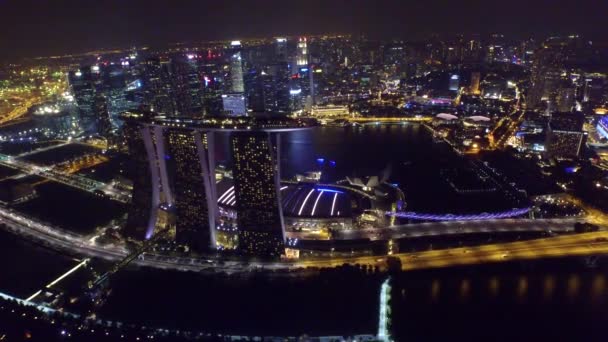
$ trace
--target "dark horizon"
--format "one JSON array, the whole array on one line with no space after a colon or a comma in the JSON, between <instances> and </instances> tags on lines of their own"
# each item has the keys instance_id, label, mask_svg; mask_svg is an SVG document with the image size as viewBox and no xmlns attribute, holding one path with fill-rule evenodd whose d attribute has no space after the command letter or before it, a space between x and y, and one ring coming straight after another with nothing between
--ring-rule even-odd
<instances>
[{"instance_id":1,"label":"dark horizon","mask_svg":"<svg viewBox=\"0 0 608 342\"><path fill-rule=\"evenodd\" d=\"M178 2L133 0L128 2L115 0L91 2L64 0L45 2L30 0L0 0L0 23L3 36L0 40L0 60L19 58L80 53L96 49L145 45L162 46L174 42L188 42L288 35L334 33L417 40L432 34L477 33L484 35L495 32L518 38L577 33L599 41L606 39L605 28L597 24L608 11L608 2L588 0L557 5L554 1L545 0L531 1L514 0L502 5L477 0L454 2L439 0L409 3L393 0L366 1L362 0L337 0L333 1L311 0L299 2L289 2L273 0L257 1L195 1L187 0Z\"/></svg>"}]
</instances>

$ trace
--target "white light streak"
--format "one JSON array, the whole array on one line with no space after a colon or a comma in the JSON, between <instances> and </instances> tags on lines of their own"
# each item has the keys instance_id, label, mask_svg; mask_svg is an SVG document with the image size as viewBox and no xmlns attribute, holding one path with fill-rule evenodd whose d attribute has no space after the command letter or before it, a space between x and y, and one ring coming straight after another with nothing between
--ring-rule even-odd
<instances>
[{"instance_id":1,"label":"white light streak","mask_svg":"<svg viewBox=\"0 0 608 342\"><path fill-rule=\"evenodd\" d=\"M332 203L331 214L332 217L334 215L334 211L337 197L338 193L335 193L334 196Z\"/></svg>"},{"instance_id":2,"label":"white light streak","mask_svg":"<svg viewBox=\"0 0 608 342\"><path fill-rule=\"evenodd\" d=\"M314 216L316 209L318 203L321 197L324 192L325 191L321 190L316 200L315 201L311 214L311 216Z\"/></svg>"},{"instance_id":3,"label":"white light streak","mask_svg":"<svg viewBox=\"0 0 608 342\"><path fill-rule=\"evenodd\" d=\"M310 190L310 191L307 195L300 208L298 214L298 216L301 216L303 209L308 200L310 196L314 191L315 190L314 188Z\"/></svg>"},{"instance_id":4,"label":"white light streak","mask_svg":"<svg viewBox=\"0 0 608 342\"><path fill-rule=\"evenodd\" d=\"M227 196L230 192L234 191L234 186L233 186L227 190L227 191L222 194L218 200L219 203L225 196Z\"/></svg>"}]
</instances>

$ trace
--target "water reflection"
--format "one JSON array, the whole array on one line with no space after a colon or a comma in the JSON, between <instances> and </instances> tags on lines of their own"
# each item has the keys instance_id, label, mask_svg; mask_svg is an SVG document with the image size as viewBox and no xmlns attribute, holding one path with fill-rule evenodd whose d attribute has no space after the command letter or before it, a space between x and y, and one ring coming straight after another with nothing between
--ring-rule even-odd
<instances>
[{"instance_id":1,"label":"water reflection","mask_svg":"<svg viewBox=\"0 0 608 342\"><path fill-rule=\"evenodd\" d=\"M527 294L528 290L528 278L525 276L520 276L518 280L517 291L517 296L519 299L523 299Z\"/></svg>"},{"instance_id":2,"label":"water reflection","mask_svg":"<svg viewBox=\"0 0 608 342\"><path fill-rule=\"evenodd\" d=\"M433 301L437 301L439 299L440 293L440 282L438 279L434 279L431 286L431 298Z\"/></svg>"},{"instance_id":3,"label":"water reflection","mask_svg":"<svg viewBox=\"0 0 608 342\"><path fill-rule=\"evenodd\" d=\"M546 299L550 299L553 295L553 293L555 289L555 277L552 275L547 275L544 280L543 293L543 297Z\"/></svg>"},{"instance_id":4,"label":"water reflection","mask_svg":"<svg viewBox=\"0 0 608 342\"><path fill-rule=\"evenodd\" d=\"M602 274L596 274L593 279L592 284L592 289L591 293L593 298L596 299L600 297L604 294L606 279L605 281L605 276Z\"/></svg>"},{"instance_id":5,"label":"water reflection","mask_svg":"<svg viewBox=\"0 0 608 342\"><path fill-rule=\"evenodd\" d=\"M496 296L497 295L499 291L500 283L499 279L495 276L491 278L489 282L489 289L492 296Z\"/></svg>"},{"instance_id":6,"label":"water reflection","mask_svg":"<svg viewBox=\"0 0 608 342\"><path fill-rule=\"evenodd\" d=\"M468 279L462 279L461 283L460 284L460 296L462 300L468 299L470 292L470 286L471 288L470 280Z\"/></svg>"},{"instance_id":7,"label":"water reflection","mask_svg":"<svg viewBox=\"0 0 608 342\"><path fill-rule=\"evenodd\" d=\"M487 338L500 331L500 340L520 340L524 331L527 340L560 340L577 341L606 340L596 338L606 336L601 328L608 323L605 309L608 304L607 278L608 264L591 269L581 266L581 260L572 258L567 261L550 261L525 265L493 266L434 271L424 271L408 273L406 282L394 286L405 286L408 296L393 303L394 321L399 322L395 327L395 340L427 341L432 340L449 340L454 336L466 336L470 340L498 340Z\"/></svg>"},{"instance_id":8,"label":"water reflection","mask_svg":"<svg viewBox=\"0 0 608 342\"><path fill-rule=\"evenodd\" d=\"M571 274L568 279L567 284L567 291L568 297L573 298L577 296L579 291L580 285L580 279L579 275L575 274Z\"/></svg>"}]
</instances>

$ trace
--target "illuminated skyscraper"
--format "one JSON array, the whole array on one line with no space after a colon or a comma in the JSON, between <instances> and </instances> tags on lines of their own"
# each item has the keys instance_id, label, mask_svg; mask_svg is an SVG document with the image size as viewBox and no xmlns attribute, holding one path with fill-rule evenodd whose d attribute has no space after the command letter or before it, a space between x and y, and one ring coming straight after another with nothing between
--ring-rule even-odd
<instances>
[{"instance_id":1,"label":"illuminated skyscraper","mask_svg":"<svg viewBox=\"0 0 608 342\"><path fill-rule=\"evenodd\" d=\"M301 37L298 42L297 47L296 65L299 67L308 65L308 52L307 41L306 37Z\"/></svg>"},{"instance_id":2,"label":"illuminated skyscraper","mask_svg":"<svg viewBox=\"0 0 608 342\"><path fill-rule=\"evenodd\" d=\"M471 94L479 94L480 92L480 82L481 76L480 72L472 72L471 75L471 79L470 83L469 92Z\"/></svg>"},{"instance_id":3,"label":"illuminated skyscraper","mask_svg":"<svg viewBox=\"0 0 608 342\"><path fill-rule=\"evenodd\" d=\"M145 61L144 68L143 86L144 92L144 102L150 106L155 113L174 116L176 111L173 94L173 89L171 83L170 64L170 60L166 58L151 58Z\"/></svg>"},{"instance_id":4,"label":"illuminated skyscraper","mask_svg":"<svg viewBox=\"0 0 608 342\"><path fill-rule=\"evenodd\" d=\"M101 94L97 94L94 99L93 108L93 112L96 119L96 125L97 133L103 136L107 137L112 131L112 127L110 115L108 109L107 101L106 97Z\"/></svg>"},{"instance_id":5,"label":"illuminated skyscraper","mask_svg":"<svg viewBox=\"0 0 608 342\"><path fill-rule=\"evenodd\" d=\"M276 38L275 45L275 61L278 62L286 62L288 53L287 50L287 39L285 38Z\"/></svg>"},{"instance_id":6,"label":"illuminated skyscraper","mask_svg":"<svg viewBox=\"0 0 608 342\"><path fill-rule=\"evenodd\" d=\"M583 145L584 145L586 133L583 130L584 117L577 113L553 113L547 128L546 142L545 145L547 158L568 159L576 159L580 154Z\"/></svg>"},{"instance_id":7,"label":"illuminated skyscraper","mask_svg":"<svg viewBox=\"0 0 608 342\"><path fill-rule=\"evenodd\" d=\"M449 90L452 91L458 91L460 82L460 76L456 74L452 74L449 81Z\"/></svg>"},{"instance_id":8,"label":"illuminated skyscraper","mask_svg":"<svg viewBox=\"0 0 608 342\"><path fill-rule=\"evenodd\" d=\"M120 115L125 122L123 129L131 158L130 174L133 181L133 197L125 232L128 236L138 239L150 239L161 222L175 223L175 237L177 242L199 251L207 251L216 247L215 231L218 215L217 197L215 183L214 131L231 132L230 143L234 164L233 168L239 237L239 249L245 254L267 257L278 256L283 253L283 224L281 210L279 206L279 161L278 137L280 132L308 128L301 123L290 119L269 117L265 118L244 117L233 121L229 128L224 126L224 122L213 119L194 119L170 118L159 116L154 117L152 112L131 111ZM172 215L171 219L160 219L159 210Z\"/></svg>"},{"instance_id":9,"label":"illuminated skyscraper","mask_svg":"<svg viewBox=\"0 0 608 342\"><path fill-rule=\"evenodd\" d=\"M150 106L154 112L164 115L173 116L199 117L203 115L203 84L199 76L196 56L192 55L186 56L176 56L172 59L164 58L152 58L146 61L145 65L143 83L146 104Z\"/></svg>"},{"instance_id":10,"label":"illuminated skyscraper","mask_svg":"<svg viewBox=\"0 0 608 342\"><path fill-rule=\"evenodd\" d=\"M78 106L80 121L80 126L87 132L93 133L98 129L96 128L97 120L94 109L94 101L96 93L93 74L90 67L83 67L78 70L72 71L68 74L68 80L74 94L74 98Z\"/></svg>"},{"instance_id":11,"label":"illuminated skyscraper","mask_svg":"<svg viewBox=\"0 0 608 342\"><path fill-rule=\"evenodd\" d=\"M230 89L232 93L244 93L243 67L242 62L242 57L241 44L237 41L233 41L231 44L230 68L231 84L231 89Z\"/></svg>"},{"instance_id":12,"label":"illuminated skyscraper","mask_svg":"<svg viewBox=\"0 0 608 342\"><path fill-rule=\"evenodd\" d=\"M175 115L189 117L201 117L203 114L203 86L198 69L198 58L194 55L186 55L173 58L171 72L172 70L171 79L175 104Z\"/></svg>"},{"instance_id":13,"label":"illuminated skyscraper","mask_svg":"<svg viewBox=\"0 0 608 342\"><path fill-rule=\"evenodd\" d=\"M237 208L237 217L239 229L239 250L246 254L271 257L280 255L284 253L284 229L280 203L279 182L279 167L278 163L279 135L272 136L267 132L234 132L230 139L234 165L233 170ZM276 144L272 141L276 139Z\"/></svg>"},{"instance_id":14,"label":"illuminated skyscraper","mask_svg":"<svg viewBox=\"0 0 608 342\"><path fill-rule=\"evenodd\" d=\"M558 88L556 92L556 96L555 98L557 111L562 112L570 112L574 107L575 103L575 99L576 89L571 82L562 82Z\"/></svg>"},{"instance_id":15,"label":"illuminated skyscraper","mask_svg":"<svg viewBox=\"0 0 608 342\"><path fill-rule=\"evenodd\" d=\"M213 157L209 158L208 153L213 133L203 133L189 129L171 129L166 130L169 154L174 169L173 186L173 195L175 199L176 233L176 242L190 246L196 250L202 251L215 248L215 204L213 200L215 191L214 170L213 162L209 164Z\"/></svg>"}]
</instances>

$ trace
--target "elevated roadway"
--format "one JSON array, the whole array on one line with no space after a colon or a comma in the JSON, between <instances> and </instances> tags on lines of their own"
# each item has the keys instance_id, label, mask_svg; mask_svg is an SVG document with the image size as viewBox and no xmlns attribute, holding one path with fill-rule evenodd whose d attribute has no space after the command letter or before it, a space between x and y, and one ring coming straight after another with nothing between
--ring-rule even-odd
<instances>
[{"instance_id":1,"label":"elevated roadway","mask_svg":"<svg viewBox=\"0 0 608 342\"><path fill-rule=\"evenodd\" d=\"M334 232L333 238L339 240L360 239L381 240L422 237L466 234L489 233L518 232L533 232L562 233L574 231L574 225L578 222L585 222L584 218L561 218L559 219L539 219L535 220L527 219L498 219L479 221L458 221L432 222L394 226L385 228L366 229L356 230L342 230Z\"/></svg>"},{"instance_id":2,"label":"elevated roadway","mask_svg":"<svg viewBox=\"0 0 608 342\"><path fill-rule=\"evenodd\" d=\"M413 253L405 253L392 255L401 260L404 270L455 266L519 260L528 260L552 257L598 255L608 254L608 232L601 232L569 235L521 242L507 243ZM203 272L245 273L259 270L288 271L311 267L315 268L336 267L345 264L357 264L386 267L386 256L337 257L331 258L268 261L239 259L231 260L218 258L214 256L194 258L165 256L145 253L143 257L132 261L133 264L161 269ZM54 249L85 257L92 257L115 261L122 260L131 253L122 246L102 246L82 237L33 220L22 215L0 207L0 221L6 229Z\"/></svg>"}]
</instances>

